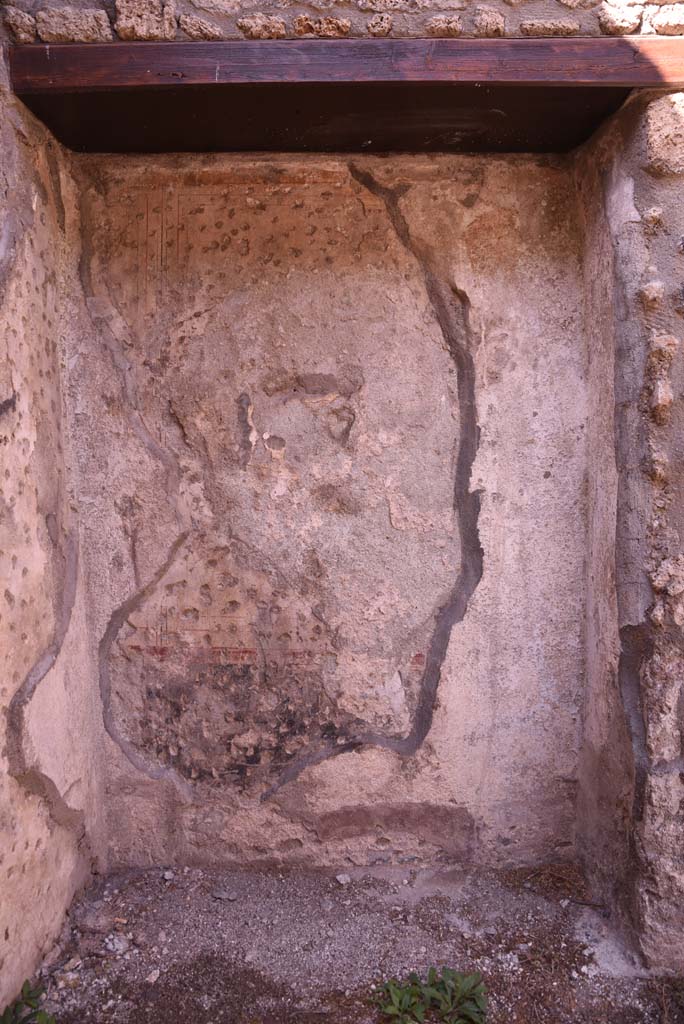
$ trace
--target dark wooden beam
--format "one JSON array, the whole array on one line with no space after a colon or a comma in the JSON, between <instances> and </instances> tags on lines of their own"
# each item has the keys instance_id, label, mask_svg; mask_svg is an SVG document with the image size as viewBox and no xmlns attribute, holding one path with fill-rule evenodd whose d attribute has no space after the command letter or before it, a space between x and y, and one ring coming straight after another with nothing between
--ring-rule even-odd
<instances>
[{"instance_id":1,"label":"dark wooden beam","mask_svg":"<svg viewBox=\"0 0 684 1024\"><path fill-rule=\"evenodd\" d=\"M333 152L440 151L556 152L571 149L586 139L624 100L632 87L669 88L684 86L684 39L645 37L641 39L616 38L453 40L337 40L235 41L215 43L131 43L18 46L10 51L12 89L64 144L78 151L124 152L215 151L310 151Z\"/></svg>"},{"instance_id":2,"label":"dark wooden beam","mask_svg":"<svg viewBox=\"0 0 684 1024\"><path fill-rule=\"evenodd\" d=\"M291 83L441 83L581 87L684 87L684 38L616 38L594 37L571 39L527 39L294 40L44 45L13 46L9 57L13 90L20 95L54 91L83 91L164 87Z\"/></svg>"}]
</instances>

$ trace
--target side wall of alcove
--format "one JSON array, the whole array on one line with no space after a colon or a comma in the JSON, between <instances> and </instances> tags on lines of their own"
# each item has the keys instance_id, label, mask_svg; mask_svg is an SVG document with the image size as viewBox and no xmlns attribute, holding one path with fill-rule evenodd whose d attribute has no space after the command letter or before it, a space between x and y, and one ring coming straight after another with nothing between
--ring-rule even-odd
<instances>
[{"instance_id":1,"label":"side wall of alcove","mask_svg":"<svg viewBox=\"0 0 684 1024\"><path fill-rule=\"evenodd\" d=\"M66 155L43 128L8 94L4 71L0 65L0 575L0 971L0 1010L54 945L71 899L102 854L102 768L97 737L101 732L92 637L84 597L78 509L70 466L69 438L77 429L77 412L64 403L63 383L66 364L89 333L76 272L79 244L77 208Z\"/></svg>"},{"instance_id":2,"label":"side wall of alcove","mask_svg":"<svg viewBox=\"0 0 684 1024\"><path fill-rule=\"evenodd\" d=\"M587 691L578 814L579 848L599 893L633 928L648 964L680 974L684 971L684 874L681 857L684 816L684 660L682 627L684 623L683 478L681 453L683 376L681 342L682 337L684 249L684 95L637 96L577 155L577 181L587 240L585 262L588 335L597 369L592 406L608 432L613 407L614 458L597 446L590 486L591 502L587 637Z\"/></svg>"}]
</instances>

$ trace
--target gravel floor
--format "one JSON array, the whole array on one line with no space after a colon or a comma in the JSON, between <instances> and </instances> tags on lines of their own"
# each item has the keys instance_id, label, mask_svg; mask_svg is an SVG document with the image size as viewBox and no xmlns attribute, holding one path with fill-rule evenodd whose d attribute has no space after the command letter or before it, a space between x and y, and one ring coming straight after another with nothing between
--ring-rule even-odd
<instances>
[{"instance_id":1,"label":"gravel floor","mask_svg":"<svg viewBox=\"0 0 684 1024\"><path fill-rule=\"evenodd\" d=\"M613 934L605 910L588 900L581 879L571 867L551 867L496 875L457 871L356 871L339 874L292 871L212 871L193 868L132 872L103 879L73 906L61 940L44 967L41 980L47 989L46 1006L61 1024L152 1024L215 1024L272 1024L295 1021L310 1024L379 1024L382 1019L372 1000L383 980L434 965L481 971L489 991L489 1024L677 1024L684 1021L684 987L642 972Z\"/></svg>"}]
</instances>

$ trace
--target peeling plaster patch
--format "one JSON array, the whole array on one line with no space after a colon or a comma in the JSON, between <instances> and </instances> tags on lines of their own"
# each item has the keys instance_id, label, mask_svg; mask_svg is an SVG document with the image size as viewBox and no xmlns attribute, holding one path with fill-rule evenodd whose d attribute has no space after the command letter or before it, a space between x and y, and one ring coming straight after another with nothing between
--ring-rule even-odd
<instances>
[{"instance_id":1,"label":"peeling plaster patch","mask_svg":"<svg viewBox=\"0 0 684 1024\"><path fill-rule=\"evenodd\" d=\"M1 401L0 402L0 416L15 410L18 395L13 391L10 397Z\"/></svg>"},{"instance_id":2,"label":"peeling plaster patch","mask_svg":"<svg viewBox=\"0 0 684 1024\"><path fill-rule=\"evenodd\" d=\"M470 492L470 479L479 441L475 395L475 370L473 360L468 298L462 290L440 279L429 263L429 257L412 238L409 226L400 208L400 201L409 186L386 189L367 171L352 164L349 172L358 183L383 201L394 230L403 247L418 263L433 312L442 333L445 345L457 368L460 423L460 436L454 484L454 508L461 535L461 568L448 601L436 611L432 636L420 685L418 699L410 731L403 737L364 733L337 743L329 743L307 752L286 767L279 780L263 793L262 800L270 799L281 787L297 778L305 769L325 760L364 746L376 746L395 751L404 758L413 757L422 744L431 727L442 668L454 625L464 618L471 598L482 576L484 553L479 539L478 522L480 507L480 492Z\"/></svg>"},{"instance_id":3,"label":"peeling plaster patch","mask_svg":"<svg viewBox=\"0 0 684 1024\"><path fill-rule=\"evenodd\" d=\"M610 180L605 191L606 213L613 234L618 234L628 223L639 223L641 218L634 201L634 193L635 185L633 177L626 173L617 163L610 167Z\"/></svg>"},{"instance_id":4,"label":"peeling plaster patch","mask_svg":"<svg viewBox=\"0 0 684 1024\"><path fill-rule=\"evenodd\" d=\"M77 528L73 528L65 539L60 576L64 580L59 592L53 637L50 643L32 667L9 704L7 720L7 755L10 774L21 784L27 793L40 796L44 800L55 823L78 831L80 839L85 836L83 811L73 811L62 797L53 781L38 769L29 765L25 748L24 723L26 710L37 688L56 663L68 631L77 591L79 551Z\"/></svg>"},{"instance_id":5,"label":"peeling plaster patch","mask_svg":"<svg viewBox=\"0 0 684 1024\"><path fill-rule=\"evenodd\" d=\"M231 783L246 789L265 773L276 772L314 735L334 737L359 725L353 716L341 712L327 690L334 690L335 640L319 613L282 581L249 566L249 556L238 540L222 547L206 546L194 538L181 556L160 575L116 618L126 630L116 636L110 630L108 647L102 650L108 719L143 759L154 758L188 781L215 785ZM120 699L132 667L139 682L139 690Z\"/></svg>"},{"instance_id":6,"label":"peeling plaster patch","mask_svg":"<svg viewBox=\"0 0 684 1024\"><path fill-rule=\"evenodd\" d=\"M260 792L309 746L348 745L348 737L382 730L399 737L410 725L430 639L431 609L450 583L446 554L459 549L451 521L449 480L416 487L409 451L420 451L424 435L401 433L359 456L355 427L362 412L376 428L397 400L411 406L420 375L450 370L435 329L410 311L408 328L427 338L428 352L407 364L398 337L390 346L364 352L365 313L361 309L348 352L339 328L340 352L311 341L311 296L287 283L296 266L288 261L306 253L315 273L325 273L330 300L322 318L345 317L348 288L358 271L341 278L328 267L339 240L336 213L320 218L320 203L330 198L325 183L298 192L264 183L260 200L234 190L188 202L187 230L202 244L188 248L193 257L162 313L167 330L154 331L156 352L143 339L145 311L125 301L129 279L104 268L128 253L110 245L112 231L99 229L90 198L83 219L94 227L83 284L106 350L120 370L122 412L153 458L161 447L181 469L187 494L201 482L211 511L199 530L194 519L182 558L145 596L101 653L108 670L109 724L144 764L164 767L196 786ZM388 536L383 504L375 497L375 481L385 460L398 462L396 494L439 509L435 523L421 519L421 538ZM432 427L431 464L450 466L453 446L443 437L455 418L456 394L452 394L453 409L441 407ZM368 622L354 582L356 544L367 547L376 617ZM252 325L251 316L263 317L251 276L259 266L259 288L278 299L277 317L295 317L292 340L285 348L276 316ZM249 331L264 349L264 359L242 359L238 331ZM136 563L154 528L143 509L135 523ZM236 254L228 280L209 233ZM388 228L377 210L380 240L359 224L359 244L381 245ZM396 366L401 384L396 394L386 392L387 372ZM191 302L209 315L195 334ZM132 197L133 208L149 217L151 200ZM242 302L247 293L251 305L237 318L228 305ZM368 409L367 374L372 374L376 408ZM281 241L305 230L306 248ZM167 475L164 497L172 505L174 481ZM265 212L280 222L279 235L273 237ZM225 343L225 331L235 332L235 354ZM387 679L399 680L401 696L386 687ZM345 200L354 209L358 202L349 188ZM391 277L404 285L400 270L392 266ZM370 302L378 301L375 282L368 291ZM396 557L397 579L386 571ZM143 506L152 503L145 480ZM227 414L226 394L237 413ZM157 293L153 277L147 301Z\"/></svg>"},{"instance_id":7,"label":"peeling plaster patch","mask_svg":"<svg viewBox=\"0 0 684 1024\"><path fill-rule=\"evenodd\" d=\"M254 408L247 393L242 393L237 400L238 408L238 420L240 435L241 454L240 463L241 468L245 469L249 463L253 449L258 440L259 436L254 426L253 415Z\"/></svg>"}]
</instances>

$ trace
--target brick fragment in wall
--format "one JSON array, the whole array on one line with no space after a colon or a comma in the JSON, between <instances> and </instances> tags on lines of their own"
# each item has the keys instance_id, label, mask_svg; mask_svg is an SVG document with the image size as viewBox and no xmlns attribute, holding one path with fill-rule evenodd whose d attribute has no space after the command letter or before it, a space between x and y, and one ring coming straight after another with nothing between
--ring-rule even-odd
<instances>
[{"instance_id":1,"label":"brick fragment in wall","mask_svg":"<svg viewBox=\"0 0 684 1024\"><path fill-rule=\"evenodd\" d=\"M684 3L662 5L652 18L651 22L657 34L666 35L684 35Z\"/></svg>"},{"instance_id":2,"label":"brick fragment in wall","mask_svg":"<svg viewBox=\"0 0 684 1024\"><path fill-rule=\"evenodd\" d=\"M426 30L430 36L443 37L459 37L462 33L462 24L461 19L457 16L437 16L429 20L426 25Z\"/></svg>"},{"instance_id":3,"label":"brick fragment in wall","mask_svg":"<svg viewBox=\"0 0 684 1024\"><path fill-rule=\"evenodd\" d=\"M393 20L390 14L375 14L367 23L367 29L370 35L377 37L381 37L388 36L392 30Z\"/></svg>"},{"instance_id":4,"label":"brick fragment in wall","mask_svg":"<svg viewBox=\"0 0 684 1024\"><path fill-rule=\"evenodd\" d=\"M505 20L503 14L494 8L485 6L479 6L475 8L473 24L473 32L475 36L482 37L500 37L504 35L505 31Z\"/></svg>"},{"instance_id":5,"label":"brick fragment in wall","mask_svg":"<svg viewBox=\"0 0 684 1024\"><path fill-rule=\"evenodd\" d=\"M665 286L662 281L653 279L646 282L639 288L639 298L645 309L653 309L660 305L664 297Z\"/></svg>"},{"instance_id":6,"label":"brick fragment in wall","mask_svg":"<svg viewBox=\"0 0 684 1024\"><path fill-rule=\"evenodd\" d=\"M645 124L646 146L646 170L655 175L664 176L684 174L684 94L678 93L659 98L649 105L646 113Z\"/></svg>"},{"instance_id":7,"label":"brick fragment in wall","mask_svg":"<svg viewBox=\"0 0 684 1024\"><path fill-rule=\"evenodd\" d=\"M238 27L248 39L264 39L283 38L286 34L286 25L284 19L259 13L254 15L240 19L237 23Z\"/></svg>"},{"instance_id":8,"label":"brick fragment in wall","mask_svg":"<svg viewBox=\"0 0 684 1024\"><path fill-rule=\"evenodd\" d=\"M190 39L201 40L219 40L223 38L224 34L220 27L215 24L204 19L193 15L181 15L179 20L180 28Z\"/></svg>"},{"instance_id":9,"label":"brick fragment in wall","mask_svg":"<svg viewBox=\"0 0 684 1024\"><path fill-rule=\"evenodd\" d=\"M523 36L541 37L552 36L562 37L575 35L579 33L580 29L580 23L574 20L564 19L535 19L521 22L520 29Z\"/></svg>"},{"instance_id":10,"label":"brick fragment in wall","mask_svg":"<svg viewBox=\"0 0 684 1024\"><path fill-rule=\"evenodd\" d=\"M313 19L306 15L301 15L294 19L294 30L297 35L313 35L324 38L337 38L349 35L352 23L347 19L332 17L325 17Z\"/></svg>"},{"instance_id":11,"label":"brick fragment in wall","mask_svg":"<svg viewBox=\"0 0 684 1024\"><path fill-rule=\"evenodd\" d=\"M678 598L684 595L684 555L663 559L649 574L652 586L655 592L669 598Z\"/></svg>"},{"instance_id":12,"label":"brick fragment in wall","mask_svg":"<svg viewBox=\"0 0 684 1024\"><path fill-rule=\"evenodd\" d=\"M638 32L643 12L643 5L616 4L603 2L599 11L599 22L601 29L604 34L619 36Z\"/></svg>"},{"instance_id":13,"label":"brick fragment in wall","mask_svg":"<svg viewBox=\"0 0 684 1024\"><path fill-rule=\"evenodd\" d=\"M7 6L4 11L4 22L10 31L15 42L20 43L31 43L35 41L36 35L36 22L33 16L12 6Z\"/></svg>"},{"instance_id":14,"label":"brick fragment in wall","mask_svg":"<svg viewBox=\"0 0 684 1024\"><path fill-rule=\"evenodd\" d=\"M173 40L176 36L177 26L175 6L172 0L165 3L161 0L116 0L116 16L115 29L122 40Z\"/></svg>"},{"instance_id":15,"label":"brick fragment in wall","mask_svg":"<svg viewBox=\"0 0 684 1024\"><path fill-rule=\"evenodd\" d=\"M651 417L656 424L662 426L669 422L674 396L669 374L673 359L678 347L678 341L673 335L665 334L659 334L652 337L647 362L645 383Z\"/></svg>"},{"instance_id":16,"label":"brick fragment in wall","mask_svg":"<svg viewBox=\"0 0 684 1024\"><path fill-rule=\"evenodd\" d=\"M87 42L109 42L113 37L109 20L105 11L94 9L79 9L66 6L40 10L36 17L36 25L39 38L44 42L52 43Z\"/></svg>"},{"instance_id":17,"label":"brick fragment in wall","mask_svg":"<svg viewBox=\"0 0 684 1024\"><path fill-rule=\"evenodd\" d=\"M681 750L680 707L683 693L684 659L677 645L664 639L645 668L645 682L649 695L646 711L647 747L652 761L673 761L679 757ZM681 597L673 603L672 616L674 623L681 627L681 615L684 608Z\"/></svg>"}]
</instances>

